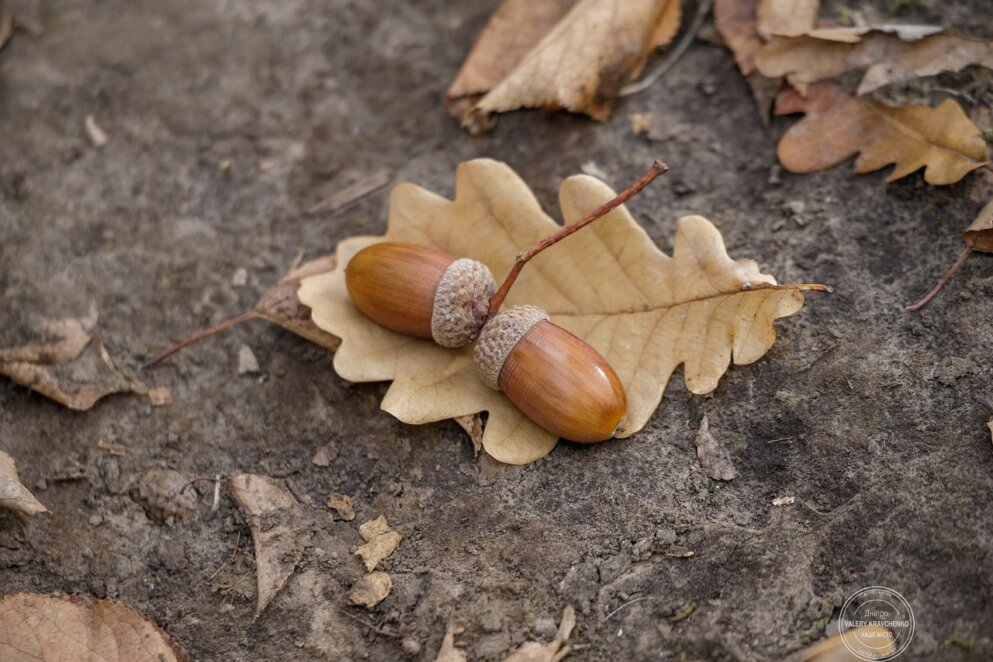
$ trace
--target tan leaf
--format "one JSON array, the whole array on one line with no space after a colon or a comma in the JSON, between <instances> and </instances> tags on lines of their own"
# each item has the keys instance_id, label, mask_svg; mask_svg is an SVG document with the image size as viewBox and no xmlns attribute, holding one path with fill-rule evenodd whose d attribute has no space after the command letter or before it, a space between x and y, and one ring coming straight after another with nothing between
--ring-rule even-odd
<instances>
[{"instance_id":1,"label":"tan leaf","mask_svg":"<svg viewBox=\"0 0 993 662\"><path fill-rule=\"evenodd\" d=\"M87 410L102 398L110 394L136 391L145 392L144 387L133 382L118 370L102 342L91 334L97 320L97 310L92 304L86 317L42 322L32 332L38 340L0 350L0 374L74 410Z\"/></svg>"},{"instance_id":2,"label":"tan leaf","mask_svg":"<svg viewBox=\"0 0 993 662\"><path fill-rule=\"evenodd\" d=\"M399 546L402 537L397 532L390 528L385 517L381 515L380 517L362 524L359 529L359 533L366 543L358 548L355 553L362 557L368 572L373 571L381 560L391 555Z\"/></svg>"},{"instance_id":3,"label":"tan leaf","mask_svg":"<svg viewBox=\"0 0 993 662\"><path fill-rule=\"evenodd\" d=\"M86 596L53 594L45 595L19 593L0 598L0 658L6 662L60 662L70 660L74 662L185 662L189 659L181 647L164 631L135 609L114 600L96 599Z\"/></svg>"},{"instance_id":4,"label":"tan leaf","mask_svg":"<svg viewBox=\"0 0 993 662\"><path fill-rule=\"evenodd\" d=\"M964 233L964 237L966 244L971 246L973 250L984 252L993 253L993 200L991 200L980 212Z\"/></svg>"},{"instance_id":5,"label":"tan leaf","mask_svg":"<svg viewBox=\"0 0 993 662\"><path fill-rule=\"evenodd\" d=\"M341 519L345 521L350 521L354 519L356 515L352 503L351 497L340 493L330 493L325 500L325 505L330 508L336 511Z\"/></svg>"},{"instance_id":6,"label":"tan leaf","mask_svg":"<svg viewBox=\"0 0 993 662\"><path fill-rule=\"evenodd\" d=\"M302 509L292 494L281 482L266 476L247 474L240 474L231 478L229 483L233 496L246 513L254 541L257 572L258 596L256 616L260 615L276 594L291 576L309 539L300 522Z\"/></svg>"},{"instance_id":7,"label":"tan leaf","mask_svg":"<svg viewBox=\"0 0 993 662\"><path fill-rule=\"evenodd\" d=\"M969 65L980 65L993 68L993 41L974 40L952 35L939 34L911 41L903 41L898 34L872 32L854 44L806 36L774 39L759 50L755 57L756 66L763 75L770 77L786 76L788 81L802 91L811 83L836 77L846 72L865 68L866 72L858 89L858 94L865 94L885 85L906 81L912 78L934 75L946 71L958 71Z\"/></svg>"},{"instance_id":8,"label":"tan leaf","mask_svg":"<svg viewBox=\"0 0 993 662\"><path fill-rule=\"evenodd\" d=\"M535 642L526 642L513 654L504 660L504 662L557 662L565 658L570 653L570 648L565 644L576 624L575 612L572 606L568 606L564 609L561 622L555 638L547 644L542 644Z\"/></svg>"},{"instance_id":9,"label":"tan leaf","mask_svg":"<svg viewBox=\"0 0 993 662\"><path fill-rule=\"evenodd\" d=\"M516 67L487 93L472 110L467 118L469 128L484 126L489 115L524 108L558 108L584 113L600 121L609 117L615 96L624 81L637 76L652 51L673 37L679 28L679 0L630 0L620 3L615 0L578 0L574 7L527 53Z\"/></svg>"},{"instance_id":10,"label":"tan leaf","mask_svg":"<svg viewBox=\"0 0 993 662\"><path fill-rule=\"evenodd\" d=\"M14 459L7 453L0 451L0 508L6 508L29 515L48 511L20 482Z\"/></svg>"},{"instance_id":11,"label":"tan leaf","mask_svg":"<svg viewBox=\"0 0 993 662\"><path fill-rule=\"evenodd\" d=\"M857 173L871 172L892 164L896 166L886 180L893 181L925 167L924 181L936 185L956 183L969 172L987 163L986 148L978 129L954 100L948 99L935 109L924 106L891 107L879 102L848 96L832 83L821 83L811 89L806 100L790 89L777 99L776 114L803 112L807 115L789 129L780 141L777 152L782 165L791 172L806 173L830 167L856 154L860 154L855 164Z\"/></svg>"},{"instance_id":12,"label":"tan leaf","mask_svg":"<svg viewBox=\"0 0 993 662\"><path fill-rule=\"evenodd\" d=\"M866 35L873 33L887 33L892 34L903 41L913 41L942 32L945 28L935 25L881 24L850 27L838 27L814 29L806 33L806 35L817 39L850 43L857 43Z\"/></svg>"},{"instance_id":13,"label":"tan leaf","mask_svg":"<svg viewBox=\"0 0 993 662\"><path fill-rule=\"evenodd\" d=\"M372 609L385 599L389 594L392 588L392 580L386 572L376 571L366 575L355 584L350 593L350 599L353 604L367 608Z\"/></svg>"},{"instance_id":14,"label":"tan leaf","mask_svg":"<svg viewBox=\"0 0 993 662\"><path fill-rule=\"evenodd\" d=\"M757 28L760 35L767 39L773 36L785 36L790 37L802 35L813 29L819 6L821 0L759 0L757 11Z\"/></svg>"},{"instance_id":15,"label":"tan leaf","mask_svg":"<svg viewBox=\"0 0 993 662\"><path fill-rule=\"evenodd\" d=\"M758 73L755 64L755 55L763 44L756 27L756 10L759 0L716 0L714 7L714 18L716 27L733 55L740 71L748 83L763 122L768 124L776 91L781 86L781 77L769 78Z\"/></svg>"},{"instance_id":16,"label":"tan leaf","mask_svg":"<svg viewBox=\"0 0 993 662\"><path fill-rule=\"evenodd\" d=\"M659 403L672 372L682 364L688 389L697 394L712 392L732 359L739 365L757 361L774 343L773 320L796 313L803 304L802 286L779 286L751 260L732 261L727 255L719 232L705 219L695 215L678 220L674 258L663 254L622 206L529 262L509 294L507 305L527 303L542 306L556 323L588 341L610 362L626 388L629 416L622 437L641 430ZM315 324L343 340L333 362L339 375L354 382L393 380L381 406L403 422L418 424L489 411L483 435L484 450L499 461L520 465L540 459L554 447L556 439L524 417L503 395L486 387L475 372L471 348L453 350L386 330L360 314L348 297L342 269L303 280L299 300L312 308ZM456 172L456 198L452 202L411 184L399 185L391 195L389 230L384 237L354 237L338 244L339 265L345 265L359 249L380 241L414 242L485 262L499 279L509 271L518 254L560 227L544 213L525 183L504 163L484 159L463 163ZM582 174L565 180L559 193L564 217L571 224L615 195L607 185Z\"/></svg>"},{"instance_id":17,"label":"tan leaf","mask_svg":"<svg viewBox=\"0 0 993 662\"><path fill-rule=\"evenodd\" d=\"M462 633L464 629L458 626L449 625L443 638L442 645L434 662L467 662L467 655L465 651L457 647L454 640L457 635Z\"/></svg>"},{"instance_id":18,"label":"tan leaf","mask_svg":"<svg viewBox=\"0 0 993 662\"><path fill-rule=\"evenodd\" d=\"M531 0L504 0L493 14L460 68L445 96L445 103L452 115L461 119L477 98L490 90L509 75L527 54L558 22L575 4L577 0L549 0L538 2Z\"/></svg>"},{"instance_id":19,"label":"tan leaf","mask_svg":"<svg viewBox=\"0 0 993 662\"><path fill-rule=\"evenodd\" d=\"M727 449L718 442L710 431L708 418L705 414L702 420L695 441L699 462L709 477L715 480L729 481L735 478L736 472Z\"/></svg>"},{"instance_id":20,"label":"tan leaf","mask_svg":"<svg viewBox=\"0 0 993 662\"><path fill-rule=\"evenodd\" d=\"M308 262L292 270L274 286L265 292L256 306L258 315L318 345L335 351L341 343L340 339L331 335L317 327L312 320L309 308L301 304L297 296L297 290L302 279L308 276L332 271L336 265L336 256L327 255Z\"/></svg>"},{"instance_id":21,"label":"tan leaf","mask_svg":"<svg viewBox=\"0 0 993 662\"><path fill-rule=\"evenodd\" d=\"M854 654L839 634L818 642L807 648L796 653L788 658L788 662L863 662L865 657ZM885 659L896 650L891 640L888 647L881 643L892 639L892 633L886 628L879 626L867 626L845 632L843 636L852 641L865 640L865 650L871 650L874 655L878 654L878 659Z\"/></svg>"}]
</instances>

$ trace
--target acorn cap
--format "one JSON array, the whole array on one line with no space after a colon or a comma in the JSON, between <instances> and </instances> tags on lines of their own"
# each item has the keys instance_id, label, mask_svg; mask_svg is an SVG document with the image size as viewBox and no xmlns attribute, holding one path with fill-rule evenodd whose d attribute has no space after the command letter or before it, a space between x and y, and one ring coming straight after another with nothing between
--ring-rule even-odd
<instances>
[{"instance_id":1,"label":"acorn cap","mask_svg":"<svg viewBox=\"0 0 993 662\"><path fill-rule=\"evenodd\" d=\"M435 293L431 322L431 331L434 341L441 346L453 348L465 346L478 336L488 314L489 302L496 290L496 284L491 272L484 264L475 260L463 258L451 263L440 280Z\"/></svg>"},{"instance_id":2,"label":"acorn cap","mask_svg":"<svg viewBox=\"0 0 993 662\"><path fill-rule=\"evenodd\" d=\"M514 307L498 314L483 327L474 351L474 359L479 373L485 384L495 390L500 390L498 383L500 373L508 355L521 338L534 326L540 322L549 319L548 313L536 306L526 305Z\"/></svg>"}]
</instances>

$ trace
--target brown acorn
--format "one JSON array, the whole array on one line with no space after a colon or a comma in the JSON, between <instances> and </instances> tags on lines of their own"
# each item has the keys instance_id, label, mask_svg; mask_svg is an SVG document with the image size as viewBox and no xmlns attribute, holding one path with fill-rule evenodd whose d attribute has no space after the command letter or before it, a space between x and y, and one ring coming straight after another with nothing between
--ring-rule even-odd
<instances>
[{"instance_id":1,"label":"brown acorn","mask_svg":"<svg viewBox=\"0 0 993 662\"><path fill-rule=\"evenodd\" d=\"M518 408L542 428L562 438L584 443L600 442L613 437L623 423L626 413L626 398L623 385L604 357L583 340L551 322L544 311L534 306L518 306L496 315L484 326L475 348L475 363L485 384L503 392Z\"/></svg>"},{"instance_id":2,"label":"brown acorn","mask_svg":"<svg viewBox=\"0 0 993 662\"><path fill-rule=\"evenodd\" d=\"M458 259L448 253L429 247L405 243L378 243L359 251L349 262L345 270L346 285L352 301L361 312L380 325L403 334L433 340L444 347L462 347L473 341L478 335L487 315L490 299L496 290L496 284L490 270L480 262L466 258Z\"/></svg>"}]
</instances>

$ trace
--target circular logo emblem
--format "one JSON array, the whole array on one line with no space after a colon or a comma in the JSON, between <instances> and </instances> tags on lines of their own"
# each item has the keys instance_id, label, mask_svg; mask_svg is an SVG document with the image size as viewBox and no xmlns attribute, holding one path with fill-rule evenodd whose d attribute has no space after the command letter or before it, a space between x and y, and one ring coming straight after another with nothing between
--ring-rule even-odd
<instances>
[{"instance_id":1,"label":"circular logo emblem","mask_svg":"<svg viewBox=\"0 0 993 662\"><path fill-rule=\"evenodd\" d=\"M842 641L848 650L859 659L867 661L883 661L895 659L906 650L914 636L915 624L912 609L906 599L893 589L880 586L862 588L847 599L842 608L839 622Z\"/></svg>"}]
</instances>

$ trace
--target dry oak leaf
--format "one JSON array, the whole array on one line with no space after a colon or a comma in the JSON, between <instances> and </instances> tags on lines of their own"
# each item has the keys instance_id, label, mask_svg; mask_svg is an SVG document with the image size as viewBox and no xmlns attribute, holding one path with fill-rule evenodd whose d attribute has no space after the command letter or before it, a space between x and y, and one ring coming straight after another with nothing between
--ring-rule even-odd
<instances>
[{"instance_id":1,"label":"dry oak leaf","mask_svg":"<svg viewBox=\"0 0 993 662\"><path fill-rule=\"evenodd\" d=\"M892 107L879 102L850 96L831 83L821 83L812 87L806 100L792 89L780 94L776 104L776 115L803 112L807 115L784 134L776 150L780 161L787 170L797 173L808 173L833 166L856 154L855 172L866 173L894 164L894 168L887 178L888 182L904 177L925 166L924 181L936 185L954 184L971 171L987 164L986 147L978 129L954 100L948 99L935 109L925 106Z\"/></svg>"},{"instance_id":2,"label":"dry oak leaf","mask_svg":"<svg viewBox=\"0 0 993 662\"><path fill-rule=\"evenodd\" d=\"M565 658L570 653L570 647L565 644L576 624L575 609L571 606L567 606L564 610L557 634L551 642L544 644L533 642L526 642L514 653L503 661L505 662L557 662Z\"/></svg>"},{"instance_id":3,"label":"dry oak leaf","mask_svg":"<svg viewBox=\"0 0 993 662\"><path fill-rule=\"evenodd\" d=\"M131 381L115 365L101 340L91 334L97 322L97 309L92 304L86 317L43 322L35 333L41 340L7 348L0 348L0 374L74 410L80 411L89 409L100 399L110 394L128 392L146 392L144 387Z\"/></svg>"},{"instance_id":4,"label":"dry oak leaf","mask_svg":"<svg viewBox=\"0 0 993 662\"><path fill-rule=\"evenodd\" d=\"M820 0L760 0L757 9L757 31L764 38L768 39L774 36L782 36L791 37L803 35L813 29L819 8Z\"/></svg>"},{"instance_id":5,"label":"dry oak leaf","mask_svg":"<svg viewBox=\"0 0 993 662\"><path fill-rule=\"evenodd\" d=\"M873 659L886 659L896 651L892 632L886 628L879 626L868 626L846 631L844 635L838 634L816 643L789 656L786 662L863 662L867 657L854 654L850 647L842 637L851 643L861 643L865 650L870 651L879 657Z\"/></svg>"},{"instance_id":6,"label":"dry oak leaf","mask_svg":"<svg viewBox=\"0 0 993 662\"><path fill-rule=\"evenodd\" d=\"M640 431L660 402L665 386L676 367L683 365L687 388L698 395L712 392L731 361L744 365L759 360L775 342L774 319L795 314L803 304L802 286L778 285L773 277L760 272L755 261L729 259L718 230L703 217L689 216L678 220L673 258L661 252L623 206L530 261L508 296L507 306L528 303L544 307L554 322L586 340L608 360L625 386L629 412L622 437ZM555 446L557 439L527 419L504 395L486 387L476 373L471 348L453 350L386 330L362 315L349 301L342 269L302 280L299 299L312 309L316 325L343 339L333 364L341 377L356 382L393 380L381 407L405 423L419 424L489 411L482 442L487 454L504 463L523 464L539 460ZM454 202L411 184L400 184L391 194L389 227L386 236L349 238L338 244L338 265L345 265L360 248L382 241L413 242L484 262L499 280L509 271L519 253L561 227L545 214L527 185L506 165L486 158L461 164L457 170ZM559 197L566 223L571 224L615 195L605 183L583 174L563 181Z\"/></svg>"},{"instance_id":7,"label":"dry oak leaf","mask_svg":"<svg viewBox=\"0 0 993 662\"><path fill-rule=\"evenodd\" d=\"M377 519L366 522L359 527L359 534L367 543L356 549L355 554L361 556L368 572L372 572L381 560L391 555L399 546L401 539L400 534L390 528L385 517L381 515Z\"/></svg>"},{"instance_id":8,"label":"dry oak leaf","mask_svg":"<svg viewBox=\"0 0 993 662\"><path fill-rule=\"evenodd\" d=\"M302 509L290 491L280 482L267 476L247 474L240 474L231 478L229 484L233 495L245 512L250 526L254 542L257 572L258 595L256 618L260 615L293 573L309 540L307 530L300 525Z\"/></svg>"},{"instance_id":9,"label":"dry oak leaf","mask_svg":"<svg viewBox=\"0 0 993 662\"><path fill-rule=\"evenodd\" d=\"M27 515L31 515L47 511L44 505L39 502L21 483L18 476L14 459L7 453L0 451L0 508L10 509Z\"/></svg>"},{"instance_id":10,"label":"dry oak leaf","mask_svg":"<svg viewBox=\"0 0 993 662\"><path fill-rule=\"evenodd\" d=\"M0 661L9 662L186 662L189 658L180 646L164 631L132 607L109 599L96 599L86 596L53 594L49 595L19 593L0 598Z\"/></svg>"},{"instance_id":11,"label":"dry oak leaf","mask_svg":"<svg viewBox=\"0 0 993 662\"><path fill-rule=\"evenodd\" d=\"M754 58L758 70L767 77L785 76L790 83L802 91L811 83L836 77L846 72L866 68L857 92L862 95L886 85L902 82L914 78L934 75L946 71L958 71L970 65L981 65L993 69L993 41L974 40L953 35L939 34L904 42L900 33L873 32L863 37L855 44L809 36L774 39L760 49Z\"/></svg>"},{"instance_id":12,"label":"dry oak leaf","mask_svg":"<svg viewBox=\"0 0 993 662\"><path fill-rule=\"evenodd\" d=\"M375 571L367 574L354 585L349 595L350 600L354 604L371 610L388 596L392 588L392 579L386 572Z\"/></svg>"},{"instance_id":13,"label":"dry oak leaf","mask_svg":"<svg viewBox=\"0 0 993 662\"><path fill-rule=\"evenodd\" d=\"M716 0L714 6L714 17L715 25L725 43L732 53L739 69L749 85L761 118L765 124L769 123L772 106L777 91L781 84L781 78L767 78L756 71L755 56L763 44L756 27L756 15L758 0Z\"/></svg>"},{"instance_id":14,"label":"dry oak leaf","mask_svg":"<svg viewBox=\"0 0 993 662\"><path fill-rule=\"evenodd\" d=\"M638 76L652 51L670 41L678 31L680 19L680 0L578 0L573 8L524 56L516 67L479 100L466 117L465 124L472 132L490 126L487 118L493 114L525 108L559 108L586 114L598 120L606 120L610 115L614 99L623 83Z\"/></svg>"},{"instance_id":15,"label":"dry oak leaf","mask_svg":"<svg viewBox=\"0 0 993 662\"><path fill-rule=\"evenodd\" d=\"M308 276L332 271L336 265L335 255L328 255L310 261L292 270L274 286L265 292L257 304L254 313L317 345L333 350L337 349L340 344L340 339L331 335L317 327L312 320L309 308L301 304L297 297L297 293L301 280Z\"/></svg>"}]
</instances>

